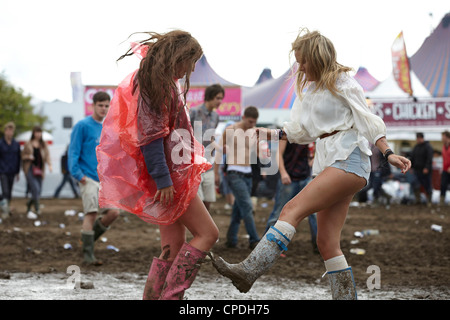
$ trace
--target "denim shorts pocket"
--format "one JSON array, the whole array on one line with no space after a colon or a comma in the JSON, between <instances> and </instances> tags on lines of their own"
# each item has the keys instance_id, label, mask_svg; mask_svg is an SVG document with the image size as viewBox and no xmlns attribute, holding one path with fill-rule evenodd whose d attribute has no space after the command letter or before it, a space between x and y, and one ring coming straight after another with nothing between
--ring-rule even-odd
<instances>
[{"instance_id":1,"label":"denim shorts pocket","mask_svg":"<svg viewBox=\"0 0 450 320\"><path fill-rule=\"evenodd\" d=\"M361 167L366 173L370 173L371 171L371 165L369 156L360 151L361 160L360 165L361 163Z\"/></svg>"}]
</instances>

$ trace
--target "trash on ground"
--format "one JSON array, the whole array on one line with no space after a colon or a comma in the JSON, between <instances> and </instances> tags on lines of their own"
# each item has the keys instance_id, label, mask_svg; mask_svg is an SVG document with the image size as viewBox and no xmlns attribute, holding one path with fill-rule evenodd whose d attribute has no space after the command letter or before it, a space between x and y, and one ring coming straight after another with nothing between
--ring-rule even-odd
<instances>
[{"instance_id":1,"label":"trash on ground","mask_svg":"<svg viewBox=\"0 0 450 320\"><path fill-rule=\"evenodd\" d=\"M31 211L28 211L27 216L28 219L37 219L38 215L35 213Z\"/></svg>"},{"instance_id":2,"label":"trash on ground","mask_svg":"<svg viewBox=\"0 0 450 320\"><path fill-rule=\"evenodd\" d=\"M358 255L363 255L367 252L363 249L359 248L352 248L351 250L350 248L350 253L352 253Z\"/></svg>"},{"instance_id":3,"label":"trash on ground","mask_svg":"<svg viewBox=\"0 0 450 320\"><path fill-rule=\"evenodd\" d=\"M105 248L109 250L114 250L115 252L119 252L119 249L113 246L113 245L109 245Z\"/></svg>"},{"instance_id":4,"label":"trash on ground","mask_svg":"<svg viewBox=\"0 0 450 320\"><path fill-rule=\"evenodd\" d=\"M442 226L434 224L433 225L432 223L431 228L433 231L442 232Z\"/></svg>"}]
</instances>

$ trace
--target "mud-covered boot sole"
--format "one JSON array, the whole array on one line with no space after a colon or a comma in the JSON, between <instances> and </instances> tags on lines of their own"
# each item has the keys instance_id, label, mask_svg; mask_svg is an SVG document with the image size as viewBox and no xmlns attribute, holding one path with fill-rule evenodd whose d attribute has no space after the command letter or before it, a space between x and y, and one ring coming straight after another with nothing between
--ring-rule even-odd
<instances>
[{"instance_id":1,"label":"mud-covered boot sole","mask_svg":"<svg viewBox=\"0 0 450 320\"><path fill-rule=\"evenodd\" d=\"M230 279L235 287L242 293L247 293L251 288L254 282L246 278L245 273L242 266L238 265L232 265L227 263L220 257L213 259L213 265L220 274Z\"/></svg>"}]
</instances>

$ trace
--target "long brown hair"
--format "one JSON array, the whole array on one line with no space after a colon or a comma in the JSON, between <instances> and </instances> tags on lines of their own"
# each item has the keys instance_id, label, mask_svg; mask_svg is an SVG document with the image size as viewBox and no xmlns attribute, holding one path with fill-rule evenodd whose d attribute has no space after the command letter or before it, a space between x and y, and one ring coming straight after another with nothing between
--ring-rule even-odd
<instances>
[{"instance_id":1,"label":"long brown hair","mask_svg":"<svg viewBox=\"0 0 450 320\"><path fill-rule=\"evenodd\" d=\"M142 101L151 108L159 113L164 105L170 112L171 106L171 101L175 98L178 104L180 97L174 93L178 92L175 78L177 67L183 63L190 63L194 65L196 61L200 59L203 53L202 49L198 41L187 32L179 30L174 30L164 34L160 34L155 32L142 32L151 36L144 40L140 41L140 44L148 46L148 51L141 61L137 76L136 75ZM184 98L186 102L186 95L189 89L191 69L188 68L185 79L183 92ZM117 61L133 54L133 49L129 49L125 54L120 57Z\"/></svg>"},{"instance_id":2,"label":"long brown hair","mask_svg":"<svg viewBox=\"0 0 450 320\"><path fill-rule=\"evenodd\" d=\"M296 39L292 44L292 48L291 53L294 52L298 53L302 61L308 62L312 74L316 82L316 86L315 90L324 89L328 89L333 95L337 95L336 81L339 75L343 72L348 72L353 69L342 65L337 62L337 54L333 44L329 39L322 35L317 31L310 32L307 28L300 29L300 31ZM296 73L297 83L297 92L300 96L304 89L308 84L305 74L298 68Z\"/></svg>"},{"instance_id":3,"label":"long brown hair","mask_svg":"<svg viewBox=\"0 0 450 320\"><path fill-rule=\"evenodd\" d=\"M47 148L47 144L44 140L43 137L43 133L44 133L41 127L39 126L34 126L32 130L32 134L30 140L31 141L33 141L35 138L35 133L37 132L41 132L42 134L39 140L39 143L40 147L46 150L49 148Z\"/></svg>"}]
</instances>

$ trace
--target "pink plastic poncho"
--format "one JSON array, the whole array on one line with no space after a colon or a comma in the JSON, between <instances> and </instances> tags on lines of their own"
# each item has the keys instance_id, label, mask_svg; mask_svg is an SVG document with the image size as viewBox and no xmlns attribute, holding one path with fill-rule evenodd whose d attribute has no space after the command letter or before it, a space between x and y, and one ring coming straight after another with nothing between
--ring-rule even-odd
<instances>
[{"instance_id":1,"label":"pink plastic poncho","mask_svg":"<svg viewBox=\"0 0 450 320\"><path fill-rule=\"evenodd\" d=\"M98 168L98 173L100 181L99 202L100 207L119 208L137 215L143 220L151 223L165 225L173 223L185 212L191 201L196 195L201 179L201 174L211 168L211 164L206 161L202 144L195 140L188 113L186 107L182 106L178 115L165 113L157 115L145 107L138 107L139 91L133 95L134 72L125 79L118 87L111 102L109 111L104 121L100 143L97 148ZM166 161L168 166L175 191L173 204L168 207L153 199L157 190L155 182L148 173L140 147L149 143L163 136Z\"/></svg>"}]
</instances>

